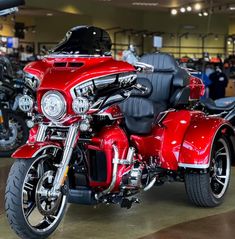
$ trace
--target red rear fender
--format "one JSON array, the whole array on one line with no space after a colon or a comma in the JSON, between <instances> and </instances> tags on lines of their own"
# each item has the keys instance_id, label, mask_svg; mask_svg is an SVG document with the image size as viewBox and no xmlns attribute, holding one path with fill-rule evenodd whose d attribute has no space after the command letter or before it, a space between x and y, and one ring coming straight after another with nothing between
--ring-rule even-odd
<instances>
[{"instance_id":1,"label":"red rear fender","mask_svg":"<svg viewBox=\"0 0 235 239\"><path fill-rule=\"evenodd\" d=\"M230 134L234 134L232 127L224 120L220 118L210 117L199 117L194 117L191 122L185 135L184 140L181 147L178 164L180 167L189 168L194 168L203 169L208 168L210 163L211 151L214 140L217 135L221 133L226 133L228 130Z\"/></svg>"}]
</instances>

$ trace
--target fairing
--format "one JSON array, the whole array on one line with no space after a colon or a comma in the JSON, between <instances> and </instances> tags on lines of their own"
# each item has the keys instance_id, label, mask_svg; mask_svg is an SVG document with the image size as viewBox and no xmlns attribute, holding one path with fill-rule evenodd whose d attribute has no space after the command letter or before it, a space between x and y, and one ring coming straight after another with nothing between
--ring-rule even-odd
<instances>
[{"instance_id":1,"label":"fairing","mask_svg":"<svg viewBox=\"0 0 235 239\"><path fill-rule=\"evenodd\" d=\"M135 72L135 68L131 65L125 62L117 61L110 57L81 57L77 56L70 57L60 55L62 56L52 57L49 56L40 61L32 63L26 66L24 70L29 73L34 75L40 80L40 84L37 93L38 106L40 112L40 101L44 93L49 90L54 90L59 91L63 94L66 99L68 107L67 112L71 115L73 112L71 107L72 103L72 97L70 91L72 88L78 84L94 78L98 78L104 76L128 72Z\"/></svg>"}]
</instances>

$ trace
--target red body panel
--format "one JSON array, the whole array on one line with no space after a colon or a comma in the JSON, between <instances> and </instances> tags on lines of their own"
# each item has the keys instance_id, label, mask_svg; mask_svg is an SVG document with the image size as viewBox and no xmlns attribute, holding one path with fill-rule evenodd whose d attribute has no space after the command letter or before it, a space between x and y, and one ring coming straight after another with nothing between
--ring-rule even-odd
<instances>
[{"instance_id":1,"label":"red body panel","mask_svg":"<svg viewBox=\"0 0 235 239\"><path fill-rule=\"evenodd\" d=\"M93 138L92 139L92 144L87 146L89 147L88 148L102 151L106 154L107 166L107 177L106 182L100 182L90 181L90 186L92 187L96 187L100 186L107 187L111 182L112 178L112 174L113 160L114 154L112 145L114 144L117 146L119 154L119 159L126 159L127 152L129 147L129 144L127 136L123 130L118 126L108 126L103 128L101 132ZM116 188L118 187L123 174L122 172L126 170L126 166L120 165L118 170L119 172L117 177Z\"/></svg>"},{"instance_id":2,"label":"red body panel","mask_svg":"<svg viewBox=\"0 0 235 239\"><path fill-rule=\"evenodd\" d=\"M182 110L181 111L173 112L168 113L165 119L162 123L165 126L161 127L156 125L153 129L150 135L146 136L142 136L132 135L131 138L132 142L136 145L138 149L138 153L147 158L151 157L149 156L159 157L160 167L171 170L178 170L178 162L181 145L183 141L185 133L190 123L192 113L190 111Z\"/></svg>"},{"instance_id":3,"label":"red body panel","mask_svg":"<svg viewBox=\"0 0 235 239\"><path fill-rule=\"evenodd\" d=\"M52 90L56 90L61 92L64 96L68 104L67 111L68 114L73 114L72 106L72 98L70 92L71 88L75 86L80 83L90 79L119 73L131 72L136 71L133 66L125 62L117 61L110 57L93 57L87 58L75 57L67 58L45 58L40 61L32 63L26 66L24 70L29 73L36 75L41 81L38 90L37 94L37 98L39 110L41 113L40 104L41 98L45 91ZM79 67L69 67L69 62L76 63L83 63L83 65ZM65 66L57 65L61 63L65 63Z\"/></svg>"},{"instance_id":4,"label":"red body panel","mask_svg":"<svg viewBox=\"0 0 235 239\"><path fill-rule=\"evenodd\" d=\"M208 117L202 112L194 111L181 110L174 112L170 112L162 123L163 127L156 125L149 136L144 136L132 135L131 138L132 142L138 149L138 151L143 157L148 158L151 156L159 158L160 167L170 170L177 170L180 163L199 165L207 165L209 161L211 145L212 145L213 139L220 127L226 123L226 121L220 118Z\"/></svg>"},{"instance_id":5,"label":"red body panel","mask_svg":"<svg viewBox=\"0 0 235 239\"><path fill-rule=\"evenodd\" d=\"M223 127L230 127L225 120L221 118L211 117L206 117L202 114L195 114L193 118L191 119L191 123L185 135L183 143L181 147L180 155L179 160L179 166L191 167L200 168L205 168L209 167L211 151L212 146L214 138L219 130Z\"/></svg>"},{"instance_id":6,"label":"red body panel","mask_svg":"<svg viewBox=\"0 0 235 239\"><path fill-rule=\"evenodd\" d=\"M11 157L16 159L18 158L22 158L29 159L34 157L43 150L47 148L54 148L54 147L58 148L62 148L60 144L58 142L54 142L46 141L47 142L42 142L28 143L24 145L19 148L13 153Z\"/></svg>"}]
</instances>

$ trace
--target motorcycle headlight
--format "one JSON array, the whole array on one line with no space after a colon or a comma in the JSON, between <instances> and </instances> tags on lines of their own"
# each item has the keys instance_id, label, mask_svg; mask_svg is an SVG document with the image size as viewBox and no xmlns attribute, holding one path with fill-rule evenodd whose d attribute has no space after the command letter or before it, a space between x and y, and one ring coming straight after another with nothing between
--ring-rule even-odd
<instances>
[{"instance_id":1,"label":"motorcycle headlight","mask_svg":"<svg viewBox=\"0 0 235 239\"><path fill-rule=\"evenodd\" d=\"M63 117L66 112L66 102L62 94L57 91L49 91L43 95L41 102L41 108L44 115L49 119L54 120L58 120Z\"/></svg>"},{"instance_id":2,"label":"motorcycle headlight","mask_svg":"<svg viewBox=\"0 0 235 239\"><path fill-rule=\"evenodd\" d=\"M85 114L89 109L89 102L87 98L83 97L78 97L74 99L72 105L73 111L77 114Z\"/></svg>"},{"instance_id":3,"label":"motorcycle headlight","mask_svg":"<svg viewBox=\"0 0 235 239\"><path fill-rule=\"evenodd\" d=\"M19 100L19 106L20 110L24 112L28 112L32 110L34 102L32 98L31 97L27 95L24 95L20 97Z\"/></svg>"}]
</instances>

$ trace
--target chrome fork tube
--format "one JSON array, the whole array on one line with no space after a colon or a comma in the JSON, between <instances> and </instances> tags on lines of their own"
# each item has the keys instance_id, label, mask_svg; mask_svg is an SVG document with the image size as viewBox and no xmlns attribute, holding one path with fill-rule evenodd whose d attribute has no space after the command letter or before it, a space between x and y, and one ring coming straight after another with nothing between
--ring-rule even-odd
<instances>
[{"instance_id":1,"label":"chrome fork tube","mask_svg":"<svg viewBox=\"0 0 235 239\"><path fill-rule=\"evenodd\" d=\"M36 141L39 142L44 142L47 128L48 126L43 124L42 123L39 127L38 133L36 137Z\"/></svg>"},{"instance_id":2,"label":"chrome fork tube","mask_svg":"<svg viewBox=\"0 0 235 239\"><path fill-rule=\"evenodd\" d=\"M72 125L69 129L66 139L65 144L64 150L63 154L62 159L59 166L53 183L53 193L57 194L61 186L61 183L66 172L68 164L69 164L72 154L76 141L78 130L79 125L77 123L76 125Z\"/></svg>"}]
</instances>

